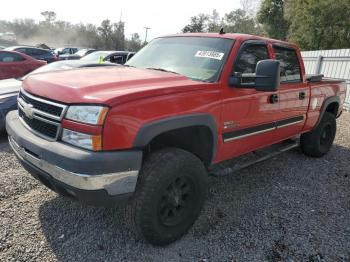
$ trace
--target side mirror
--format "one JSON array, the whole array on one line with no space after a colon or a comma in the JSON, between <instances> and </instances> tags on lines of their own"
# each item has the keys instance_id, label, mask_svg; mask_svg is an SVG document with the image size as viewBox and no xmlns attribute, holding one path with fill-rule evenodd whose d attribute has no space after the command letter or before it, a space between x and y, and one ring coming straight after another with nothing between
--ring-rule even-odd
<instances>
[{"instance_id":1,"label":"side mirror","mask_svg":"<svg viewBox=\"0 0 350 262\"><path fill-rule=\"evenodd\" d=\"M280 84L280 62L276 60L269 59L267 60L262 60L257 63L255 72L254 74L248 73L250 74L240 73L235 73L230 77L229 81L229 85L244 88L254 88L259 91L276 91Z\"/></svg>"}]
</instances>

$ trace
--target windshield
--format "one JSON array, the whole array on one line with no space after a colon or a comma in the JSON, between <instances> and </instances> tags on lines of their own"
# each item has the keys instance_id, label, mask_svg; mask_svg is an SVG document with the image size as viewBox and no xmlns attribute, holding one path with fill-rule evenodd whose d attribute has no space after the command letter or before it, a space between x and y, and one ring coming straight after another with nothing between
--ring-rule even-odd
<instances>
[{"instance_id":1,"label":"windshield","mask_svg":"<svg viewBox=\"0 0 350 262\"><path fill-rule=\"evenodd\" d=\"M147 68L175 72L186 76L194 80L213 82L217 81L220 75L221 70L231 49L234 40L221 38L207 37L166 37L164 38L159 38L154 40L132 57L126 64L127 65L142 68Z\"/></svg>"},{"instance_id":2,"label":"windshield","mask_svg":"<svg viewBox=\"0 0 350 262\"><path fill-rule=\"evenodd\" d=\"M112 52L95 52L93 53L92 53L82 58L81 59L81 60L86 61L90 61L99 62L102 56L102 60Z\"/></svg>"}]
</instances>

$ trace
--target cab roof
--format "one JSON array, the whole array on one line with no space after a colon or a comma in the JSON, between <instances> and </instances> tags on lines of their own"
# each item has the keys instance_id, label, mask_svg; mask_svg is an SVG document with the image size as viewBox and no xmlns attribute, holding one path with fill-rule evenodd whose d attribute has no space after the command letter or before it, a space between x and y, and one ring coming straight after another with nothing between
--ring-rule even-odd
<instances>
[{"instance_id":1,"label":"cab roof","mask_svg":"<svg viewBox=\"0 0 350 262\"><path fill-rule=\"evenodd\" d=\"M297 49L298 47L296 44L288 42L270 38L254 35L247 34L233 33L226 33L222 34L218 33L178 33L180 34L175 34L164 36L167 37L174 37L178 36L185 37L191 37L189 36L196 37L213 37L217 38L234 39L234 40L242 42L248 40L258 40L265 41L269 43L275 43L295 48Z\"/></svg>"}]
</instances>

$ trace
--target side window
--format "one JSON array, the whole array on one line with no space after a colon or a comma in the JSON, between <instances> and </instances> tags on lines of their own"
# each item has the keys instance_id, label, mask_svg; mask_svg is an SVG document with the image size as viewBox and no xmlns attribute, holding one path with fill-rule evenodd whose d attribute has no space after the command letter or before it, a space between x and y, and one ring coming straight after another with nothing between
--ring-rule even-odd
<instances>
[{"instance_id":1,"label":"side window","mask_svg":"<svg viewBox=\"0 0 350 262\"><path fill-rule=\"evenodd\" d=\"M38 56L43 54L43 52L39 49L31 49L31 51L30 51L33 56Z\"/></svg>"},{"instance_id":2,"label":"side window","mask_svg":"<svg viewBox=\"0 0 350 262\"><path fill-rule=\"evenodd\" d=\"M292 82L301 82L301 73L300 66L296 51L292 49L283 48L274 46L274 50L276 57L276 59L280 61L280 69L281 83Z\"/></svg>"},{"instance_id":3,"label":"side window","mask_svg":"<svg viewBox=\"0 0 350 262\"><path fill-rule=\"evenodd\" d=\"M234 68L234 72L247 73L255 73L256 65L260 60L262 60L269 59L268 50L266 45L262 45L252 44L245 47L244 46L244 50L240 52L239 56L235 63Z\"/></svg>"},{"instance_id":4,"label":"side window","mask_svg":"<svg viewBox=\"0 0 350 262\"><path fill-rule=\"evenodd\" d=\"M25 50L25 54L29 55L30 56L34 56L35 54L34 49L30 48L26 48Z\"/></svg>"},{"instance_id":5,"label":"side window","mask_svg":"<svg viewBox=\"0 0 350 262\"><path fill-rule=\"evenodd\" d=\"M3 53L0 53L0 62L8 63L12 62L16 62L26 60L23 57L17 54L5 52L1 52Z\"/></svg>"}]
</instances>

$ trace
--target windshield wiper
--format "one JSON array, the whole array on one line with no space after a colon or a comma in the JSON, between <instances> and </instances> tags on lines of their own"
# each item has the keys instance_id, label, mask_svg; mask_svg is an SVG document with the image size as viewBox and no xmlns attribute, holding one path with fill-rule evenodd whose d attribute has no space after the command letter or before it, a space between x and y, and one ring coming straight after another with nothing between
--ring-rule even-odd
<instances>
[{"instance_id":1,"label":"windshield wiper","mask_svg":"<svg viewBox=\"0 0 350 262\"><path fill-rule=\"evenodd\" d=\"M165 72L172 73L180 75L178 72L173 72L175 71L168 70L161 68L156 68L148 67L145 69L155 70Z\"/></svg>"}]
</instances>

